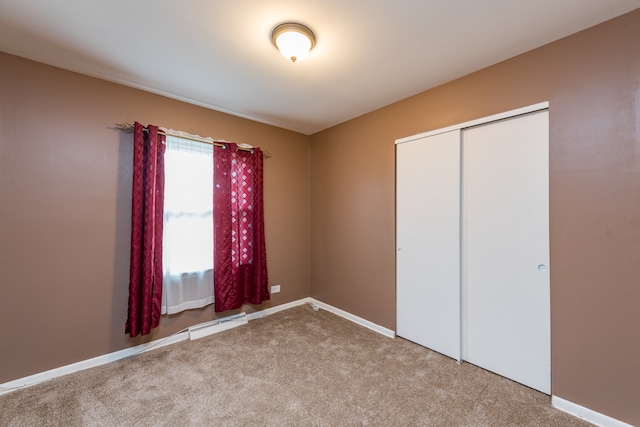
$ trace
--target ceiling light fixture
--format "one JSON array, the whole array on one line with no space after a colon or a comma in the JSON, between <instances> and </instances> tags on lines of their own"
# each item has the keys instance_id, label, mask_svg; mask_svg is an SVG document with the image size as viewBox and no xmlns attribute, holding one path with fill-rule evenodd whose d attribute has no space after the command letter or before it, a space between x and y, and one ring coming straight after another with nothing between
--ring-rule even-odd
<instances>
[{"instance_id":1,"label":"ceiling light fixture","mask_svg":"<svg viewBox=\"0 0 640 427\"><path fill-rule=\"evenodd\" d=\"M308 55L310 51L315 45L315 36L312 30L305 26L299 23L282 23L273 29L271 35L272 42L276 46L283 56L289 59L293 62L302 59Z\"/></svg>"}]
</instances>

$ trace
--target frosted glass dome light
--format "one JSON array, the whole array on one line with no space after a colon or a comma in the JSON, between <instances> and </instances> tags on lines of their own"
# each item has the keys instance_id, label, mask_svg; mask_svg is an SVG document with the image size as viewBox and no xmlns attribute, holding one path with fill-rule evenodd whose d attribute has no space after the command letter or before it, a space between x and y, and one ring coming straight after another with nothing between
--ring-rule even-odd
<instances>
[{"instance_id":1,"label":"frosted glass dome light","mask_svg":"<svg viewBox=\"0 0 640 427\"><path fill-rule=\"evenodd\" d=\"M290 59L293 63L306 57L315 44L315 34L307 27L298 23L284 23L275 27L272 32L271 37L274 44L285 58Z\"/></svg>"}]
</instances>

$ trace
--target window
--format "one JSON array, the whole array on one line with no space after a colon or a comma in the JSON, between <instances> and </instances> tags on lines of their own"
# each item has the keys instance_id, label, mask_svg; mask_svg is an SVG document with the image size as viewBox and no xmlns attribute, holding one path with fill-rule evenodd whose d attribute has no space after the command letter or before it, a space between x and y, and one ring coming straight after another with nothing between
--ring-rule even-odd
<instances>
[{"instance_id":1,"label":"window","mask_svg":"<svg viewBox=\"0 0 640 427\"><path fill-rule=\"evenodd\" d=\"M213 273L213 145L167 135L166 139L165 166L165 183L163 249L163 289L162 314L171 314L190 309L202 307L214 302Z\"/></svg>"}]
</instances>

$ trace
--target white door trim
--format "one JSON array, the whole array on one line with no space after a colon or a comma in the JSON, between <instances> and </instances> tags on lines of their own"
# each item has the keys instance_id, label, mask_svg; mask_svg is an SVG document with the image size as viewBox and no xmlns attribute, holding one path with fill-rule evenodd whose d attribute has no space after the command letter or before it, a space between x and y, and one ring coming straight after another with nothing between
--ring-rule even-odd
<instances>
[{"instance_id":1,"label":"white door trim","mask_svg":"<svg viewBox=\"0 0 640 427\"><path fill-rule=\"evenodd\" d=\"M523 107L492 115L458 124L447 127L421 133L395 140L395 144L399 144L412 141L418 139L443 133L455 130L459 130L470 127L488 123L533 112L550 108L549 107L549 101L543 102Z\"/></svg>"}]
</instances>

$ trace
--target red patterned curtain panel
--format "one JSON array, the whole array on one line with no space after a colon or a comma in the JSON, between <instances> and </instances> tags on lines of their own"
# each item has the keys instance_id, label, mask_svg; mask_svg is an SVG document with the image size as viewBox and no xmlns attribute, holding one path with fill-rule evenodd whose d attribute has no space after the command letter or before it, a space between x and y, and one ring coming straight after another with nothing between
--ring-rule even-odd
<instances>
[{"instance_id":1,"label":"red patterned curtain panel","mask_svg":"<svg viewBox=\"0 0 640 427\"><path fill-rule=\"evenodd\" d=\"M148 334L154 328L158 326L161 312L163 272L162 261L163 211L164 203L164 168L165 136L158 134L157 126L148 126L145 134L143 126L136 122L134 128L133 178L132 193L132 221L128 319L125 328L125 333L129 333L131 337Z\"/></svg>"},{"instance_id":2,"label":"red patterned curtain panel","mask_svg":"<svg viewBox=\"0 0 640 427\"><path fill-rule=\"evenodd\" d=\"M263 200L263 156L260 148L254 148L253 152L245 151L238 151L236 144L228 143L223 147L215 146L214 151L214 268L215 311L220 312L238 308L244 303L259 304L269 299L265 244Z\"/></svg>"}]
</instances>

